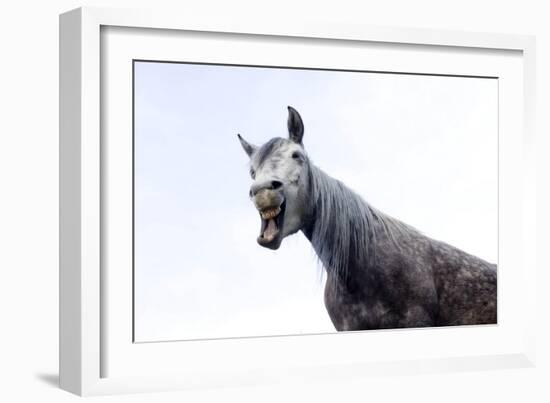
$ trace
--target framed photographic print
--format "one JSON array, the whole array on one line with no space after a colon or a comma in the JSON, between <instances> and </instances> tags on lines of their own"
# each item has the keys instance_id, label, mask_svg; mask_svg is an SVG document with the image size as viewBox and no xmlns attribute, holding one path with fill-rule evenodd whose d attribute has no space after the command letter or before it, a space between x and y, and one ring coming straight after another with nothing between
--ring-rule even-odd
<instances>
[{"instance_id":1,"label":"framed photographic print","mask_svg":"<svg viewBox=\"0 0 550 403\"><path fill-rule=\"evenodd\" d=\"M532 309L534 302L534 207L532 110L534 40L527 36L293 23L200 21L147 12L84 8L63 14L60 19L60 98L60 384L66 390L85 395L329 378L334 375L480 369L533 365Z\"/></svg>"}]
</instances>

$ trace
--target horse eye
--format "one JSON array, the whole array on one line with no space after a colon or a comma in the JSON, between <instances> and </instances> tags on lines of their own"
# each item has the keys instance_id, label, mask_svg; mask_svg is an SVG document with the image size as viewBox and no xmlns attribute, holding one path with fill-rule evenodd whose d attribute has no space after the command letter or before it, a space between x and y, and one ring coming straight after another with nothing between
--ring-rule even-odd
<instances>
[{"instance_id":1,"label":"horse eye","mask_svg":"<svg viewBox=\"0 0 550 403\"><path fill-rule=\"evenodd\" d=\"M296 151L292 154L292 158L298 160L302 159L302 155L298 152Z\"/></svg>"},{"instance_id":2,"label":"horse eye","mask_svg":"<svg viewBox=\"0 0 550 403\"><path fill-rule=\"evenodd\" d=\"M255 173L254 169L250 169L250 175L252 179L255 179Z\"/></svg>"}]
</instances>

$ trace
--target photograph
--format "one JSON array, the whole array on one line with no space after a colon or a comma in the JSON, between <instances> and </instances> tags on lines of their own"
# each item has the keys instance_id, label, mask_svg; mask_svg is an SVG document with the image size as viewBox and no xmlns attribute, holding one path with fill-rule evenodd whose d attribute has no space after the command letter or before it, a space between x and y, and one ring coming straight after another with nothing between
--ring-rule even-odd
<instances>
[{"instance_id":1,"label":"photograph","mask_svg":"<svg viewBox=\"0 0 550 403\"><path fill-rule=\"evenodd\" d=\"M214 64L156 60L133 60L133 342L148 342L313 334L388 329L497 324L499 79L493 77L422 74L382 71L357 71L299 67Z\"/></svg>"}]
</instances>

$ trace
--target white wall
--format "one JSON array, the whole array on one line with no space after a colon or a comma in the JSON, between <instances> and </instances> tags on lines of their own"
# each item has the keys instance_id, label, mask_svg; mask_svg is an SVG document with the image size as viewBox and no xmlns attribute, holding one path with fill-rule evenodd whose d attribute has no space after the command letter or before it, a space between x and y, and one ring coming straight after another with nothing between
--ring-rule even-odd
<instances>
[{"instance_id":1,"label":"white wall","mask_svg":"<svg viewBox=\"0 0 550 403\"><path fill-rule=\"evenodd\" d=\"M57 93L58 41L57 14L80 5L151 7L182 3L165 1L22 1L3 2L0 12L1 61L0 66L0 100L2 129L0 133L0 268L2 275L0 295L2 326L0 333L0 371L2 401L74 401L75 397L53 387L57 375L57 301L57 157ZM426 0L385 2L364 0L353 2L342 0L326 5L313 1L280 0L272 3L236 0L229 2L206 0L187 0L181 12L212 13L230 16L235 13L245 13L253 18L256 13L269 13L274 19L295 18L313 18L361 23L533 34L538 36L538 92L537 96L540 170L539 183L550 184L546 153L550 151L548 112L550 105L549 77L544 73L550 71L550 29L544 1L496 1L464 0L452 2ZM304 385L281 388L260 388L108 398L100 399L112 401L233 401L344 401L348 399L404 401L412 400L462 402L468 399L475 401L548 401L547 381L550 364L548 314L549 298L544 286L550 280L547 270L539 271L539 366L535 369L388 378L384 377L322 385ZM547 247L549 234L541 223L550 223L548 210L539 212L539 245ZM539 206L549 206L549 192L547 188L539 191ZM540 252L539 266L546 269L550 260Z\"/></svg>"}]
</instances>

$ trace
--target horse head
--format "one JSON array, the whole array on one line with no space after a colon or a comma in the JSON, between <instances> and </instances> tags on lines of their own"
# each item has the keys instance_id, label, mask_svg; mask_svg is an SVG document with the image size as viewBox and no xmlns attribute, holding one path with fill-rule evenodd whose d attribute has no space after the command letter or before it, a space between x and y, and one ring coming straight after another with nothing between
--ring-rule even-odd
<instances>
[{"instance_id":1,"label":"horse head","mask_svg":"<svg viewBox=\"0 0 550 403\"><path fill-rule=\"evenodd\" d=\"M273 138L261 146L255 146L238 135L241 145L250 159L250 175L253 181L249 193L250 198L259 213L261 221L261 229L257 241L261 246L277 250L286 236L295 233L303 227L308 203L308 158L302 143L304 127L301 117L295 109L288 106L288 138Z\"/></svg>"}]
</instances>

